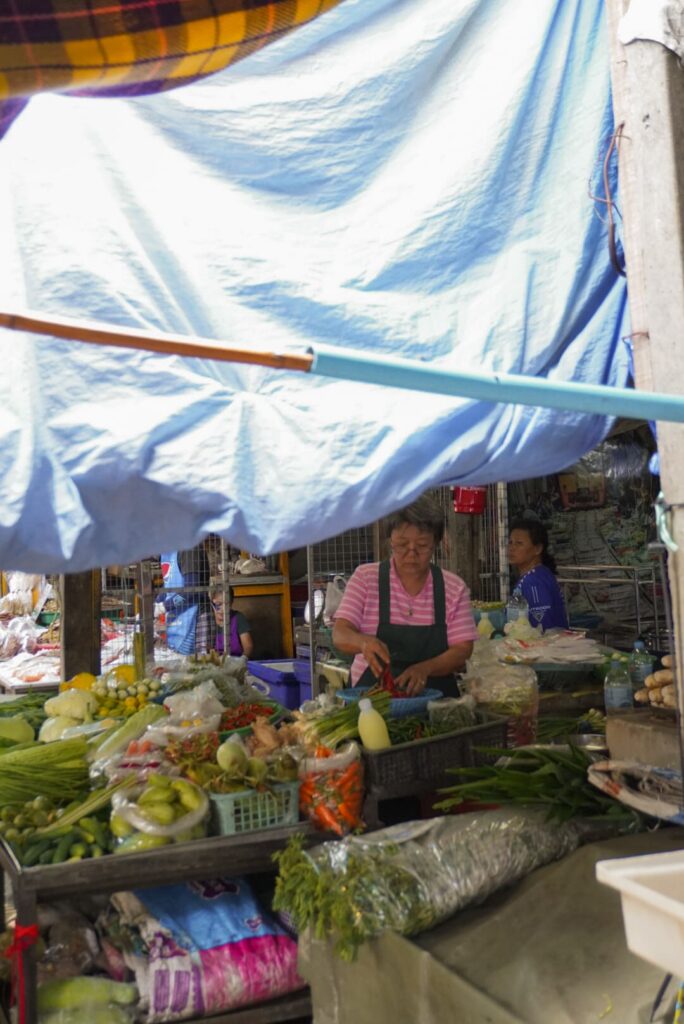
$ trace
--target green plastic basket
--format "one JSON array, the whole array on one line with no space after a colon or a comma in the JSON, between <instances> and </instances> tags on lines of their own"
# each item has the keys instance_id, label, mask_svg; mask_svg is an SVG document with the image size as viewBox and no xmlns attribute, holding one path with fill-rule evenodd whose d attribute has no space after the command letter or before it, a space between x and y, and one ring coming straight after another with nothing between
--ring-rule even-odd
<instances>
[{"instance_id":1,"label":"green plastic basket","mask_svg":"<svg viewBox=\"0 0 684 1024\"><path fill-rule=\"evenodd\" d=\"M38 625L47 626L51 624L55 619L59 618L59 612L41 612L37 617L36 621Z\"/></svg>"},{"instance_id":2,"label":"green plastic basket","mask_svg":"<svg viewBox=\"0 0 684 1024\"><path fill-rule=\"evenodd\" d=\"M221 794L210 794L212 831L216 835L233 835L297 823L299 816L299 781L275 784L265 791L247 790L235 793Z\"/></svg>"}]
</instances>

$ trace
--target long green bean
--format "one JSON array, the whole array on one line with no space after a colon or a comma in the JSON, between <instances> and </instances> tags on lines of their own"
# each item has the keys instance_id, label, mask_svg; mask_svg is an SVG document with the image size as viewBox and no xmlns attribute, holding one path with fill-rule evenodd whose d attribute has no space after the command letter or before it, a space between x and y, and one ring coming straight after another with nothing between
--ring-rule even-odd
<instances>
[{"instance_id":1,"label":"long green bean","mask_svg":"<svg viewBox=\"0 0 684 1024\"><path fill-rule=\"evenodd\" d=\"M87 743L83 738L23 745L20 750L16 747L0 752L0 807L10 804L27 802L40 794L59 801L69 801L88 789L88 769L86 761Z\"/></svg>"}]
</instances>

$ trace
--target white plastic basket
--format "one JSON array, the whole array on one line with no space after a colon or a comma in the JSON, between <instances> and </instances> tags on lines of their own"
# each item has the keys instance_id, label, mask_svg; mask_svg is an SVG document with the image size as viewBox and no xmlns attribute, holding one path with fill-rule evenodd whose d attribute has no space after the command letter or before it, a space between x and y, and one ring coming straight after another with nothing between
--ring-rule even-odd
<instances>
[{"instance_id":1,"label":"white plastic basket","mask_svg":"<svg viewBox=\"0 0 684 1024\"><path fill-rule=\"evenodd\" d=\"M684 851L656 854L597 862L596 873L598 881L618 890L621 894L623 915L627 946L635 954L679 978L684 977Z\"/></svg>"}]
</instances>

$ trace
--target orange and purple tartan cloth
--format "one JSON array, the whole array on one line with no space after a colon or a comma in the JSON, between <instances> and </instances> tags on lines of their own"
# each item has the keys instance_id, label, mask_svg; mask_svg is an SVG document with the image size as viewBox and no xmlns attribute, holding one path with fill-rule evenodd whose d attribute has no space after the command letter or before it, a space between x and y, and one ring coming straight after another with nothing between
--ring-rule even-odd
<instances>
[{"instance_id":1,"label":"orange and purple tartan cloth","mask_svg":"<svg viewBox=\"0 0 684 1024\"><path fill-rule=\"evenodd\" d=\"M337 5L341 0L149 0L0 0L0 137L33 94L46 91L65 92L81 95L136 96L178 87L221 70Z\"/></svg>"}]
</instances>

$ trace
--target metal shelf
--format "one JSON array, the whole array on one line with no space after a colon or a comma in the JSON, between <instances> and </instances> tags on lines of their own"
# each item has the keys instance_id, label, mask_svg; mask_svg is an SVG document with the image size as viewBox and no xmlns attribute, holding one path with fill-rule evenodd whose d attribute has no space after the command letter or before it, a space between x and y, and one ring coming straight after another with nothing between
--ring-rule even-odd
<instances>
[{"instance_id":1,"label":"metal shelf","mask_svg":"<svg viewBox=\"0 0 684 1024\"><path fill-rule=\"evenodd\" d=\"M316 833L308 822L290 826L274 828L230 837L221 836L171 845L151 851L51 865L22 868L10 847L0 839L0 867L12 886L17 924L28 926L37 923L37 904L40 898L58 899L84 893L107 893L129 888L137 889L230 874L235 876L268 872L274 870L273 855L295 834L304 834L306 844L317 841ZM254 1007L201 1019L234 1024L256 1024L292 1020L311 1013L307 995L301 993ZM30 949L20 954L26 983L26 1007L25 1024L36 1024L36 965Z\"/></svg>"},{"instance_id":2,"label":"metal shelf","mask_svg":"<svg viewBox=\"0 0 684 1024\"><path fill-rule=\"evenodd\" d=\"M311 996L308 987L300 992L241 1009L204 1017L185 1020L181 1024L274 1024L281 1022L293 1021L311 1016L312 1012Z\"/></svg>"},{"instance_id":3,"label":"metal shelf","mask_svg":"<svg viewBox=\"0 0 684 1024\"><path fill-rule=\"evenodd\" d=\"M182 1024L280 1024L286 1022L298 1021L312 1016L312 1005L310 991L308 987L296 993L289 994L267 1002L256 1004L243 1008L197 1018L183 1018ZM10 1024L10 1018L0 1006L0 1024Z\"/></svg>"}]
</instances>

